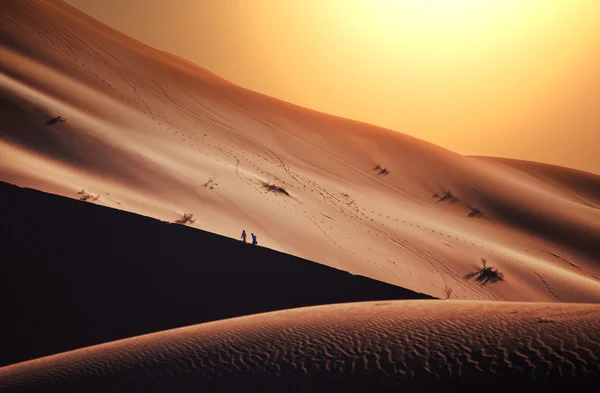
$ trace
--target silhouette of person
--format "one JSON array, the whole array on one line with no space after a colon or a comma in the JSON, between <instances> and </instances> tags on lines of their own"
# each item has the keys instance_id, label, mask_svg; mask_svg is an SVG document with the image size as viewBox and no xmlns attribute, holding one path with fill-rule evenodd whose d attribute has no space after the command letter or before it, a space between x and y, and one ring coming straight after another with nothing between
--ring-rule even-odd
<instances>
[{"instance_id":1,"label":"silhouette of person","mask_svg":"<svg viewBox=\"0 0 600 393\"><path fill-rule=\"evenodd\" d=\"M257 245L258 244L256 235L253 233L251 234L252 238L252 243L253 245Z\"/></svg>"},{"instance_id":2,"label":"silhouette of person","mask_svg":"<svg viewBox=\"0 0 600 393\"><path fill-rule=\"evenodd\" d=\"M243 230L241 236L242 241L245 243L246 243L246 240L247 236L245 230Z\"/></svg>"}]
</instances>

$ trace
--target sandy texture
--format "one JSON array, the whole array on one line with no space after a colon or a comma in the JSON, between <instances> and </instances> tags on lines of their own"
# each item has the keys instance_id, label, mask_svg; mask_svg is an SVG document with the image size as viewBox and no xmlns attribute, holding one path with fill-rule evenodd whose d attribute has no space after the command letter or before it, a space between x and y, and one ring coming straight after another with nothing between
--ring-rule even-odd
<instances>
[{"instance_id":1,"label":"sandy texture","mask_svg":"<svg viewBox=\"0 0 600 393\"><path fill-rule=\"evenodd\" d=\"M397 132L304 109L237 87L184 60L145 46L107 27L59 1L0 1L0 180L78 198L82 189L93 197L90 202L155 217L171 222L190 212L197 217L192 226L237 239L242 229L256 233L261 245L437 297L445 297L449 288L454 299L584 302L600 302L600 204L598 190L600 177L543 165L525 169L488 160L465 157ZM504 275L505 282L486 284L476 279L483 258ZM286 194L263 186L268 183L286 189ZM48 121L59 116L67 120L48 125Z\"/></svg>"},{"instance_id":2,"label":"sandy texture","mask_svg":"<svg viewBox=\"0 0 600 393\"><path fill-rule=\"evenodd\" d=\"M130 339L0 368L0 390L6 393L20 391L102 392L125 391L163 392L222 391L302 392L433 391L436 387L448 391L501 391L506 388L520 391L545 387L597 389L600 382L600 306L594 305L502 302L416 301L372 302L325 306L282 311L198 325Z\"/></svg>"}]
</instances>

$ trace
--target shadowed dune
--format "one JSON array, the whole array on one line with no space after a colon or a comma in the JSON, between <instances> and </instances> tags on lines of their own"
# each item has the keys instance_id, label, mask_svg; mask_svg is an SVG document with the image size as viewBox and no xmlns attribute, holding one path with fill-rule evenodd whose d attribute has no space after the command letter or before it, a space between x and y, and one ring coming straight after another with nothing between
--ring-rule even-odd
<instances>
[{"instance_id":1,"label":"shadowed dune","mask_svg":"<svg viewBox=\"0 0 600 393\"><path fill-rule=\"evenodd\" d=\"M366 300L397 299L423 299L431 297L260 247L256 247L182 225L167 223L130 213L19 187L0 182L0 214L3 263L0 284L2 307L0 330L0 366L81 347L171 328L236 316L303 306Z\"/></svg>"},{"instance_id":2,"label":"shadowed dune","mask_svg":"<svg viewBox=\"0 0 600 393\"><path fill-rule=\"evenodd\" d=\"M0 391L8 393L20 391L103 392L125 391L164 392L241 392L397 392L452 391L469 392L543 391L537 389L575 389L570 391L595 391L600 385L600 305L458 301L393 301L332 305L281 311L220 321L143 336L0 368Z\"/></svg>"}]
</instances>

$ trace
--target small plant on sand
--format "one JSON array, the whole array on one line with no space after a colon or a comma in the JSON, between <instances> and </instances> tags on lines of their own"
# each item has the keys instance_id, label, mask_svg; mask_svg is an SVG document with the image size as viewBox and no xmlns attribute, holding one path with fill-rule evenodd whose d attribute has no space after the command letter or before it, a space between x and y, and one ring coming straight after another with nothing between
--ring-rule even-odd
<instances>
[{"instance_id":1,"label":"small plant on sand","mask_svg":"<svg viewBox=\"0 0 600 393\"><path fill-rule=\"evenodd\" d=\"M448 286L446 283L444 290L444 294L445 292L446 298L444 299L449 299L451 297L453 290L452 288L448 287Z\"/></svg>"},{"instance_id":2,"label":"small plant on sand","mask_svg":"<svg viewBox=\"0 0 600 393\"><path fill-rule=\"evenodd\" d=\"M471 212L468 215L468 217L473 218L479 218L483 217L483 213L480 209L476 208L471 208Z\"/></svg>"},{"instance_id":3,"label":"small plant on sand","mask_svg":"<svg viewBox=\"0 0 600 393\"><path fill-rule=\"evenodd\" d=\"M205 184L204 182L203 186L204 188L213 189L219 184L216 181L216 177L214 176L210 178L209 179Z\"/></svg>"},{"instance_id":4,"label":"small plant on sand","mask_svg":"<svg viewBox=\"0 0 600 393\"><path fill-rule=\"evenodd\" d=\"M496 269L495 267L488 267L486 259L482 258L481 261L482 265L482 269L478 271L473 272L466 275L465 278L469 279L476 276L476 281L480 282L483 284L492 283L496 283L504 281L504 274Z\"/></svg>"},{"instance_id":5,"label":"small plant on sand","mask_svg":"<svg viewBox=\"0 0 600 393\"><path fill-rule=\"evenodd\" d=\"M444 193L444 196L439 199L439 202L443 202L446 201L452 204L457 203L459 200L459 198L453 194L451 190L449 190Z\"/></svg>"},{"instance_id":6,"label":"small plant on sand","mask_svg":"<svg viewBox=\"0 0 600 393\"><path fill-rule=\"evenodd\" d=\"M288 191L283 187L282 186L278 186L269 182L265 182L267 183L263 183L263 188L268 189L266 190L271 191L277 193L283 194L287 196L289 196L290 195Z\"/></svg>"},{"instance_id":7,"label":"small plant on sand","mask_svg":"<svg viewBox=\"0 0 600 393\"><path fill-rule=\"evenodd\" d=\"M182 225L189 224L193 224L196 220L194 217L194 215L190 213L184 213L182 218L179 219L174 222L178 224L184 224Z\"/></svg>"},{"instance_id":8,"label":"small plant on sand","mask_svg":"<svg viewBox=\"0 0 600 393\"><path fill-rule=\"evenodd\" d=\"M373 171L378 171L378 175L387 175L391 172L386 168L384 167L379 164L375 164L373 168Z\"/></svg>"},{"instance_id":9,"label":"small plant on sand","mask_svg":"<svg viewBox=\"0 0 600 393\"><path fill-rule=\"evenodd\" d=\"M436 192L434 192L432 196L433 199L439 199L440 197L440 195Z\"/></svg>"},{"instance_id":10,"label":"small plant on sand","mask_svg":"<svg viewBox=\"0 0 600 393\"><path fill-rule=\"evenodd\" d=\"M350 206L354 204L355 202L348 193L344 192L345 193L341 193L342 196L345 200L346 205Z\"/></svg>"},{"instance_id":11,"label":"small plant on sand","mask_svg":"<svg viewBox=\"0 0 600 393\"><path fill-rule=\"evenodd\" d=\"M98 200L100 196L99 194L94 196L94 195L82 189L82 190L77 193L80 197L79 200L84 201L94 201Z\"/></svg>"},{"instance_id":12,"label":"small plant on sand","mask_svg":"<svg viewBox=\"0 0 600 393\"><path fill-rule=\"evenodd\" d=\"M48 125L52 125L59 122L66 122L67 119L61 116L57 116L57 117L52 118L48 120L45 124Z\"/></svg>"}]
</instances>

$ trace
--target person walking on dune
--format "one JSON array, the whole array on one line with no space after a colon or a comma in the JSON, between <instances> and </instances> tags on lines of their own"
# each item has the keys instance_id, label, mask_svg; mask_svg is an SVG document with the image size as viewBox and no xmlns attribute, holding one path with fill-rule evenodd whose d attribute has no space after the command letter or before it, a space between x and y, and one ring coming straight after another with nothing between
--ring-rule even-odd
<instances>
[{"instance_id":1,"label":"person walking on dune","mask_svg":"<svg viewBox=\"0 0 600 393\"><path fill-rule=\"evenodd\" d=\"M246 243L246 240L247 236L245 230L243 230L241 236L242 241L245 243Z\"/></svg>"},{"instance_id":2,"label":"person walking on dune","mask_svg":"<svg viewBox=\"0 0 600 393\"><path fill-rule=\"evenodd\" d=\"M251 233L252 239L252 243L253 245L257 245L258 244L256 235L253 233Z\"/></svg>"}]
</instances>

